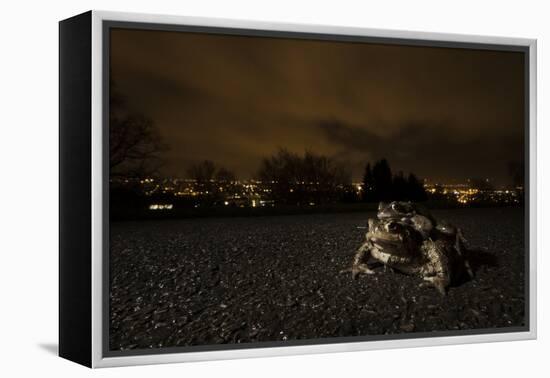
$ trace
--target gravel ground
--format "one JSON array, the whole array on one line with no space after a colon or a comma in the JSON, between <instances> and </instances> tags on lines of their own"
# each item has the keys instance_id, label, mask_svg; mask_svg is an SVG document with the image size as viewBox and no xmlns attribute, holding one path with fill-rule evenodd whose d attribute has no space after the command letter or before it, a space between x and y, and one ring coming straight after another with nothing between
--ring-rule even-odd
<instances>
[{"instance_id":1,"label":"gravel ground","mask_svg":"<svg viewBox=\"0 0 550 378\"><path fill-rule=\"evenodd\" d=\"M363 241L367 219L375 214L334 214L267 217L194 219L113 223L111 227L111 251L110 346L112 350L323 338L327 337L369 335L518 326L524 325L524 240L522 209L495 208L434 211L436 218L449 220L462 228L474 251L471 258L476 273L474 279L450 288L445 298L429 287L418 287L422 280L378 267L377 274L352 280L350 274L339 274L340 270L350 267L355 250Z\"/></svg>"}]
</instances>

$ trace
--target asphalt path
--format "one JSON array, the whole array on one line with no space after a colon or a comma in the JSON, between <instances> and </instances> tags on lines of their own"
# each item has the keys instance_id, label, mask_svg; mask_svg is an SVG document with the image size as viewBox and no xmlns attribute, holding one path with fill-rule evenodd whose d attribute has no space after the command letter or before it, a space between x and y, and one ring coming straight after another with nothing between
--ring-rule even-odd
<instances>
[{"instance_id":1,"label":"asphalt path","mask_svg":"<svg viewBox=\"0 0 550 378\"><path fill-rule=\"evenodd\" d=\"M351 265L353 255L363 240L367 221L375 213L329 214L237 218L212 218L125 222L113 222L111 226L109 340L112 350L296 340L442 331L480 330L522 326L525 318L524 281L525 250L523 212L517 208L435 210L435 218L448 220L462 228L472 250L471 258L476 278L451 287L445 297L432 288L420 285L423 280L378 267L375 274L352 280L351 275L338 273Z\"/></svg>"}]
</instances>

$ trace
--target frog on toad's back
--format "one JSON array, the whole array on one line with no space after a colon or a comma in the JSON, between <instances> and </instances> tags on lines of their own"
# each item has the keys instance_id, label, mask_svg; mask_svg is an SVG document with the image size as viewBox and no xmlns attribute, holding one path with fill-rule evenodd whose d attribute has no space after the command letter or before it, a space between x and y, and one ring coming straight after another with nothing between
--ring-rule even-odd
<instances>
[{"instance_id":1,"label":"frog on toad's back","mask_svg":"<svg viewBox=\"0 0 550 378\"><path fill-rule=\"evenodd\" d=\"M380 202L377 219L371 218L368 222L368 230L365 241L356 252L351 270L354 279L358 274L370 274L375 273L368 266L366 262L371 257L387 266L406 274L417 275L433 285L444 295L451 281L465 272L473 276L468 262L463 255L464 239L460 230L452 225L445 223L438 224L428 210L410 202L394 202L388 203Z\"/></svg>"}]
</instances>

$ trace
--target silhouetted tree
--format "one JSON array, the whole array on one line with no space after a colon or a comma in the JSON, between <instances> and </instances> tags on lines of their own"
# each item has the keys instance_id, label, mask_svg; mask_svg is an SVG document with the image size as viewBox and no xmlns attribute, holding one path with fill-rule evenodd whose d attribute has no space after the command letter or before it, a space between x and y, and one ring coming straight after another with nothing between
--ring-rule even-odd
<instances>
[{"instance_id":1,"label":"silhouetted tree","mask_svg":"<svg viewBox=\"0 0 550 378\"><path fill-rule=\"evenodd\" d=\"M234 173L223 167L222 167L220 168L219 168L215 175L216 182L217 181L223 183L230 183L235 181L236 179Z\"/></svg>"},{"instance_id":2,"label":"silhouetted tree","mask_svg":"<svg viewBox=\"0 0 550 378\"><path fill-rule=\"evenodd\" d=\"M413 201L425 201L427 198L427 194L423 185L421 181L412 173L410 173L407 180L407 188L406 192L407 194L406 199Z\"/></svg>"},{"instance_id":3,"label":"silhouetted tree","mask_svg":"<svg viewBox=\"0 0 550 378\"><path fill-rule=\"evenodd\" d=\"M373 191L378 201L384 201L391 200L393 194L392 187L392 173L388 162L386 159L382 159L374 164L372 171L373 177L374 186Z\"/></svg>"},{"instance_id":4,"label":"silhouetted tree","mask_svg":"<svg viewBox=\"0 0 550 378\"><path fill-rule=\"evenodd\" d=\"M401 201L406 200L412 200L410 190L411 189L407 180L406 180L402 171L393 176L393 186L392 190L393 194L392 199Z\"/></svg>"},{"instance_id":5,"label":"silhouetted tree","mask_svg":"<svg viewBox=\"0 0 550 378\"><path fill-rule=\"evenodd\" d=\"M375 185L371 167L370 163L367 163L363 177L363 185L362 200L366 202L376 201L377 200L374 195L374 189Z\"/></svg>"},{"instance_id":6,"label":"silhouetted tree","mask_svg":"<svg viewBox=\"0 0 550 378\"><path fill-rule=\"evenodd\" d=\"M400 200L423 201L427 199L427 194L421 181L411 172L406 179L403 172L399 171L397 174L393 175L388 161L385 158L374 163L372 170L369 162L366 166L363 181L363 200L369 202Z\"/></svg>"},{"instance_id":7,"label":"silhouetted tree","mask_svg":"<svg viewBox=\"0 0 550 378\"><path fill-rule=\"evenodd\" d=\"M128 112L125 98L117 91L114 83L111 79L110 85L109 112L109 151L110 157L109 161L110 175L138 178L152 175L157 172L162 163L160 155L167 147L162 143L160 135L152 120L142 114Z\"/></svg>"},{"instance_id":8,"label":"silhouetted tree","mask_svg":"<svg viewBox=\"0 0 550 378\"><path fill-rule=\"evenodd\" d=\"M218 204L225 199L223 198L234 189L234 185L232 184L235 180L235 175L230 171L223 167L217 167L215 163L209 160L205 160L188 166L187 173L188 177L196 181L196 185L199 189L201 193L199 201L202 206L210 206Z\"/></svg>"},{"instance_id":9,"label":"silhouetted tree","mask_svg":"<svg viewBox=\"0 0 550 378\"><path fill-rule=\"evenodd\" d=\"M214 176L216 169L215 164L209 160L205 160L191 165L187 170L188 177L196 181L196 184L200 191L202 195L202 205L212 205L218 199L214 197L214 189L215 187L213 183Z\"/></svg>"},{"instance_id":10,"label":"silhouetted tree","mask_svg":"<svg viewBox=\"0 0 550 378\"><path fill-rule=\"evenodd\" d=\"M280 149L275 155L262 159L258 173L258 177L263 183L268 184L271 188L272 194L274 198L284 198L290 192L291 186L296 182L295 174L298 158L298 157L284 149Z\"/></svg>"},{"instance_id":11,"label":"silhouetted tree","mask_svg":"<svg viewBox=\"0 0 550 378\"><path fill-rule=\"evenodd\" d=\"M335 201L351 184L351 174L344 166L325 156L307 152L302 157L285 149L279 149L277 153L262 160L257 177L271 188L272 197L277 201L290 204L324 203Z\"/></svg>"},{"instance_id":12,"label":"silhouetted tree","mask_svg":"<svg viewBox=\"0 0 550 378\"><path fill-rule=\"evenodd\" d=\"M193 164L188 168L187 173L189 177L195 181L200 184L204 184L208 183L213 180L216 169L215 164L209 160L205 160L198 163Z\"/></svg>"}]
</instances>

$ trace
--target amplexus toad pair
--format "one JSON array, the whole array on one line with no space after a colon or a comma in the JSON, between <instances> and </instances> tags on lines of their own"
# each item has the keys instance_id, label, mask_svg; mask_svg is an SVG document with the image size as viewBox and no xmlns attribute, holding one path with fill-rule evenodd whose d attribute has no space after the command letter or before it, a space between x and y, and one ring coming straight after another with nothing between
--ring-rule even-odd
<instances>
[{"instance_id":1,"label":"amplexus toad pair","mask_svg":"<svg viewBox=\"0 0 550 378\"><path fill-rule=\"evenodd\" d=\"M448 223L436 220L427 209L422 206L408 202L393 202L389 203L381 202L378 209L377 217L368 220L368 230L365 241L356 252L351 269L345 270L352 273L353 279L362 274L373 274L374 272L367 264L368 258L373 258L386 266L406 274L420 276L425 281L435 287L441 294L445 295L447 287L464 274L473 277L472 269L465 255L466 250L465 241L461 230Z\"/></svg>"}]
</instances>

